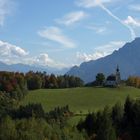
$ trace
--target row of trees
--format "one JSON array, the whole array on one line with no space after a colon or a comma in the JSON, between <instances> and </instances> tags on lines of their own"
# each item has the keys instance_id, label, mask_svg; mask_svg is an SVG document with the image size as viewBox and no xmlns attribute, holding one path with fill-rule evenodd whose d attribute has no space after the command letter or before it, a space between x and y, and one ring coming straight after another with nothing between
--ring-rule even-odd
<instances>
[{"instance_id":1,"label":"row of trees","mask_svg":"<svg viewBox=\"0 0 140 140\"><path fill-rule=\"evenodd\" d=\"M53 124L58 124L62 126L66 123L67 119L73 115L73 114L70 110L68 106L68 105L63 107L59 107L53 108L55 109L50 111L46 113L45 113L44 109L43 109L41 104L27 104L29 105L22 106L21 105L18 109L14 108L10 110L7 110L6 113L7 114L12 118L15 119L26 119L24 118L28 119L32 117L37 118L41 118L45 119L48 123L52 125ZM3 115L2 119L4 117Z\"/></svg>"},{"instance_id":2,"label":"row of trees","mask_svg":"<svg viewBox=\"0 0 140 140\"><path fill-rule=\"evenodd\" d=\"M140 136L140 112L140 101L134 100L132 100L128 97L125 102L124 108L120 103L118 103L110 109L107 107L105 107L103 111L94 112L87 115L86 119L84 121L80 121L77 126L78 130L82 132L82 130L85 130L91 140L118 140L116 139L125 140L139 140Z\"/></svg>"},{"instance_id":3,"label":"row of trees","mask_svg":"<svg viewBox=\"0 0 140 140\"><path fill-rule=\"evenodd\" d=\"M55 76L54 74L48 75L44 72L45 73L37 72L29 71L31 72L26 73L25 78L26 76L27 81L27 85L29 90L37 89L42 88L64 88L79 87L83 86L84 83L83 82L80 78L72 76L65 75L61 76Z\"/></svg>"},{"instance_id":4,"label":"row of trees","mask_svg":"<svg viewBox=\"0 0 140 140\"><path fill-rule=\"evenodd\" d=\"M31 71L25 74L16 72L17 73L11 72L0 72L0 90L8 96L17 100L19 100L23 98L27 93L28 90L31 90L43 88L65 88L78 87L83 86L84 83L83 82L80 78L72 76L65 75L63 76L55 76L54 74L48 75L44 72L35 72Z\"/></svg>"}]
</instances>

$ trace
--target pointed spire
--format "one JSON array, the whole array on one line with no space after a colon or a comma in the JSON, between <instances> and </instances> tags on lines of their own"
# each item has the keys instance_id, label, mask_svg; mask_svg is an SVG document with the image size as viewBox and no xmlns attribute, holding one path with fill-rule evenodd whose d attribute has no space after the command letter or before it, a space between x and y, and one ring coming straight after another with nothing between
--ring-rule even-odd
<instances>
[{"instance_id":1,"label":"pointed spire","mask_svg":"<svg viewBox=\"0 0 140 140\"><path fill-rule=\"evenodd\" d=\"M117 65L117 67L116 71L119 72L119 65Z\"/></svg>"}]
</instances>

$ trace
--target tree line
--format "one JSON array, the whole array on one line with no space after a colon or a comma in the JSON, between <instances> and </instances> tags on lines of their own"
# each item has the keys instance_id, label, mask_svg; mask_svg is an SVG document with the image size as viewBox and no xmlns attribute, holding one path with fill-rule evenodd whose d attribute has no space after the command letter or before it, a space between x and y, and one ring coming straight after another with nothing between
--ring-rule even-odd
<instances>
[{"instance_id":1,"label":"tree line","mask_svg":"<svg viewBox=\"0 0 140 140\"><path fill-rule=\"evenodd\" d=\"M30 72L23 74L25 73L13 72L0 72L0 91L6 94L6 95L18 100L22 99L26 94L27 94L28 90L40 89L42 88L46 89L51 88L65 88L80 87L84 85L84 83L80 78L72 76L64 75L55 76L54 74L49 75L44 72L38 72L28 71Z\"/></svg>"},{"instance_id":2,"label":"tree line","mask_svg":"<svg viewBox=\"0 0 140 140\"><path fill-rule=\"evenodd\" d=\"M78 77L66 75L62 75L56 76L54 74L48 75L44 72L43 73L41 72L35 72L31 71L27 73L26 72L25 76L27 80L27 84L29 91L31 88L31 90L35 89L44 88L65 88L80 87L84 85L84 82Z\"/></svg>"}]
</instances>

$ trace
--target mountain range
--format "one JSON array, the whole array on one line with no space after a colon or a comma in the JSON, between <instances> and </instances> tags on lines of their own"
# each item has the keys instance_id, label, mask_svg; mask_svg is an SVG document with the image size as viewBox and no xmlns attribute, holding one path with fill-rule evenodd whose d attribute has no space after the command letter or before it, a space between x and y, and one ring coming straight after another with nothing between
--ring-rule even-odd
<instances>
[{"instance_id":1,"label":"mountain range","mask_svg":"<svg viewBox=\"0 0 140 140\"><path fill-rule=\"evenodd\" d=\"M44 71L48 73L49 74L53 73L54 74L61 74L59 75L63 74L62 75L66 73L68 70L68 68L60 69L48 67L38 66L31 65L19 64L13 64L9 65L2 62L0 62L0 71L10 71L17 72L21 72L25 73L29 71L35 71L33 72L39 71L43 72Z\"/></svg>"},{"instance_id":2,"label":"mountain range","mask_svg":"<svg viewBox=\"0 0 140 140\"><path fill-rule=\"evenodd\" d=\"M104 73L106 77L107 76L115 72L117 65L119 66L121 74L121 78L124 79L131 75L134 76L140 76L140 38L137 38L131 42L127 43L121 48L119 50L115 51L111 54L105 57L97 59L98 60L93 60L86 62L83 63L79 66L75 66L70 69L67 73L68 75L72 75L80 77L86 83L93 81L95 78L97 73Z\"/></svg>"}]
</instances>

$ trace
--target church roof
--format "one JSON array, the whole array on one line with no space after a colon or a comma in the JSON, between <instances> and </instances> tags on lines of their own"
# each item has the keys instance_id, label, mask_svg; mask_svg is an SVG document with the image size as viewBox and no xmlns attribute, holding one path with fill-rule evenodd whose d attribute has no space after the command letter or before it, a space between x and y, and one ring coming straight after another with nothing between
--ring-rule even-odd
<instances>
[{"instance_id":1,"label":"church roof","mask_svg":"<svg viewBox=\"0 0 140 140\"><path fill-rule=\"evenodd\" d=\"M116 81L116 75L112 74L113 75L109 75L107 78L107 81Z\"/></svg>"}]
</instances>

